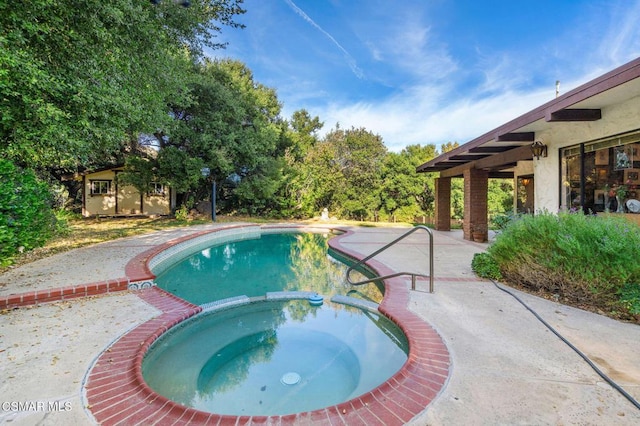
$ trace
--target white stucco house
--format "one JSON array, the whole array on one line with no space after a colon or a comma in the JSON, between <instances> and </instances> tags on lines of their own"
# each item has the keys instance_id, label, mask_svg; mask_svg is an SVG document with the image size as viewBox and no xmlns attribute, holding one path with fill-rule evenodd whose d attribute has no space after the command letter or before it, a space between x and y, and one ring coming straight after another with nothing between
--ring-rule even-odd
<instances>
[{"instance_id":1,"label":"white stucco house","mask_svg":"<svg viewBox=\"0 0 640 426\"><path fill-rule=\"evenodd\" d=\"M620 214L640 224L640 58L637 58L534 109L418 167L417 172L436 172L436 229L450 230L450 178L464 177L465 209L463 228L465 239L472 239L472 232L483 232L486 237L488 227L487 208L487 180L492 177L514 179L517 208L524 213L544 210L552 212L574 209L600 214Z\"/></svg>"}]
</instances>

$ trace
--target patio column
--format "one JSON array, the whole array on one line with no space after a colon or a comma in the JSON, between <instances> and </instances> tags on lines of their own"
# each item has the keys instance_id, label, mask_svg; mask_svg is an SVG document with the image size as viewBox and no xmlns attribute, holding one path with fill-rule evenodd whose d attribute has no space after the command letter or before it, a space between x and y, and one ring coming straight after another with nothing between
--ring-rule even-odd
<instances>
[{"instance_id":1,"label":"patio column","mask_svg":"<svg viewBox=\"0 0 640 426\"><path fill-rule=\"evenodd\" d=\"M488 171L472 168L464 170L464 211L463 234L465 240L473 240L473 234L480 234L480 240L485 242L488 238Z\"/></svg>"},{"instance_id":2,"label":"patio column","mask_svg":"<svg viewBox=\"0 0 640 426\"><path fill-rule=\"evenodd\" d=\"M451 178L447 177L440 177L435 179L435 229L442 231L451 231Z\"/></svg>"}]
</instances>

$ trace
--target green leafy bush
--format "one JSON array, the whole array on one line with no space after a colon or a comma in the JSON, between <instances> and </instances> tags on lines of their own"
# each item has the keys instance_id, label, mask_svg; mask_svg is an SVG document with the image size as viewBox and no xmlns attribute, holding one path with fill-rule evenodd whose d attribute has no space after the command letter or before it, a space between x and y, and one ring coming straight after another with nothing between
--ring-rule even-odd
<instances>
[{"instance_id":1,"label":"green leafy bush","mask_svg":"<svg viewBox=\"0 0 640 426\"><path fill-rule=\"evenodd\" d=\"M511 213L507 213L505 214L499 214L492 217L490 221L494 229L502 230L507 227L509 223L521 216Z\"/></svg>"},{"instance_id":2,"label":"green leafy bush","mask_svg":"<svg viewBox=\"0 0 640 426\"><path fill-rule=\"evenodd\" d=\"M56 221L51 206L51 196L47 185L38 179L33 171L20 169L11 162L0 158L0 265L9 265L13 256L20 251L29 250L42 245L50 238L55 228Z\"/></svg>"},{"instance_id":3,"label":"green leafy bush","mask_svg":"<svg viewBox=\"0 0 640 426\"><path fill-rule=\"evenodd\" d=\"M472 260L472 269L479 277L491 279L498 280L502 279L502 277L499 266L495 261L489 254L485 252L475 254Z\"/></svg>"},{"instance_id":4,"label":"green leafy bush","mask_svg":"<svg viewBox=\"0 0 640 426\"><path fill-rule=\"evenodd\" d=\"M620 217L610 216L593 216L567 213L553 214L544 211L534 216L526 215L509 223L488 249L488 253L496 264L505 280L528 288L556 294L565 300L576 304L585 303L605 309L617 310L623 307L628 313L630 307L640 305L640 264L637 257L637 249L640 245L640 227ZM622 301L623 294L626 299L626 304Z\"/></svg>"},{"instance_id":5,"label":"green leafy bush","mask_svg":"<svg viewBox=\"0 0 640 426\"><path fill-rule=\"evenodd\" d=\"M624 285L620 291L620 300L624 308L629 311L632 315L640 315L640 283L628 283Z\"/></svg>"},{"instance_id":6,"label":"green leafy bush","mask_svg":"<svg viewBox=\"0 0 640 426\"><path fill-rule=\"evenodd\" d=\"M65 209L54 209L55 221L55 232L54 232L56 236L67 236L71 234L71 230L70 223L72 220L76 220L81 216L78 214Z\"/></svg>"},{"instance_id":7,"label":"green leafy bush","mask_svg":"<svg viewBox=\"0 0 640 426\"><path fill-rule=\"evenodd\" d=\"M187 221L189 218L189 210L186 205L182 204L180 208L175 211L175 216L176 220L183 221Z\"/></svg>"}]
</instances>

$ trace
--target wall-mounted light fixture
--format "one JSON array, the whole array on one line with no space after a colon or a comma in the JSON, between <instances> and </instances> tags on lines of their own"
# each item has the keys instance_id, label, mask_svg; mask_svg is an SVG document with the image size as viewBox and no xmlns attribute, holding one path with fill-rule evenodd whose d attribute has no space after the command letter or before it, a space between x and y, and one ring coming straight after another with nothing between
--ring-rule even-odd
<instances>
[{"instance_id":1,"label":"wall-mounted light fixture","mask_svg":"<svg viewBox=\"0 0 640 426\"><path fill-rule=\"evenodd\" d=\"M538 160L542 157L547 157L547 146L540 141L538 140L531 145L531 151L534 157Z\"/></svg>"}]
</instances>

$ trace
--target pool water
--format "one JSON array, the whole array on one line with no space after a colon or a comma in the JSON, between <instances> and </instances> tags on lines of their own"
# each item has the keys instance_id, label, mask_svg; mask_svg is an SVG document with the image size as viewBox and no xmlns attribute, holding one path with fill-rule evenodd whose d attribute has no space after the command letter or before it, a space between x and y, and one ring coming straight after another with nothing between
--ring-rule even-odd
<instances>
[{"instance_id":1,"label":"pool water","mask_svg":"<svg viewBox=\"0 0 640 426\"><path fill-rule=\"evenodd\" d=\"M144 358L142 369L145 380L156 392L182 404L213 413L235 415L283 415L318 409L348 400L371 390L384 382L406 362L408 350L407 339L398 327L378 312L341 304L327 302L315 307L306 300L277 300L256 302L199 314L158 339Z\"/></svg>"},{"instance_id":2,"label":"pool water","mask_svg":"<svg viewBox=\"0 0 640 426\"><path fill-rule=\"evenodd\" d=\"M201 305L223 299L244 295L251 297L263 296L268 292L291 291L312 291L329 297L337 294L354 296L379 303L383 296L383 285L373 283L355 288L345 282L346 265L329 255L328 244L329 235L317 233L282 233L280 234L264 234L260 238L224 243L200 250L158 274L155 281L158 286L194 304Z\"/></svg>"}]
</instances>

